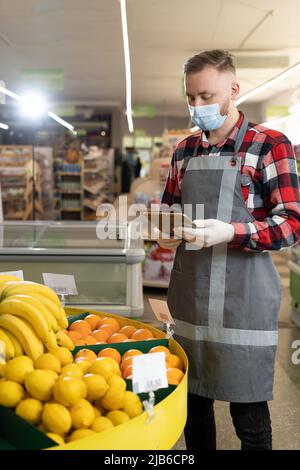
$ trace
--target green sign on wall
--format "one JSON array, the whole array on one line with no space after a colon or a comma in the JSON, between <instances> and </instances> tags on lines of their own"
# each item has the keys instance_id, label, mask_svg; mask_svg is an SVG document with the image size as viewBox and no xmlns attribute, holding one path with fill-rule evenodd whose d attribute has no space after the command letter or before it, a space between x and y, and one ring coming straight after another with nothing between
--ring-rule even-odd
<instances>
[{"instance_id":1,"label":"green sign on wall","mask_svg":"<svg viewBox=\"0 0 300 470\"><path fill-rule=\"evenodd\" d=\"M270 105L272 106L267 106L266 110L266 114L267 118L274 118L272 119L283 117L288 115L289 113L288 108L290 107L286 106L282 106Z\"/></svg>"},{"instance_id":2,"label":"green sign on wall","mask_svg":"<svg viewBox=\"0 0 300 470\"><path fill-rule=\"evenodd\" d=\"M133 117L137 118L138 117L155 117L156 113L156 109L155 106L149 105L147 106L134 106L132 109L133 113Z\"/></svg>"},{"instance_id":3,"label":"green sign on wall","mask_svg":"<svg viewBox=\"0 0 300 470\"><path fill-rule=\"evenodd\" d=\"M43 88L51 90L64 90L64 82L63 69L59 68L24 68L21 73L21 78L23 83L30 85L30 89L35 87L39 88Z\"/></svg>"}]
</instances>

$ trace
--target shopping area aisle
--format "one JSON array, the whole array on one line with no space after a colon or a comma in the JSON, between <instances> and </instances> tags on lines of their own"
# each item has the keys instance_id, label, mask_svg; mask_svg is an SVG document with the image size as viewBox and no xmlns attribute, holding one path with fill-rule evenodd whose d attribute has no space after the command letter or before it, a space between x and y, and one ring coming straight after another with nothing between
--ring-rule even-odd
<instances>
[{"instance_id":1,"label":"shopping area aisle","mask_svg":"<svg viewBox=\"0 0 300 470\"><path fill-rule=\"evenodd\" d=\"M300 329L295 326L291 320L291 310L290 303L291 299L289 291L289 271L288 262L290 258L290 250L286 250L272 255L281 279L282 293L282 300L279 318L279 341L277 353L274 394L274 399L270 404L273 432L273 446L274 450L291 450L300 448L300 365L293 365L291 358L293 350L291 346L293 341L300 338ZM221 450L230 450L239 449L240 444L235 434L231 420L228 404L223 402L216 402L215 406L215 410L217 429L217 447ZM144 288L145 311L143 321L153 323L153 316L147 300L150 297L166 299L166 291ZM175 447L177 449L185 449L185 442L182 435Z\"/></svg>"}]
</instances>

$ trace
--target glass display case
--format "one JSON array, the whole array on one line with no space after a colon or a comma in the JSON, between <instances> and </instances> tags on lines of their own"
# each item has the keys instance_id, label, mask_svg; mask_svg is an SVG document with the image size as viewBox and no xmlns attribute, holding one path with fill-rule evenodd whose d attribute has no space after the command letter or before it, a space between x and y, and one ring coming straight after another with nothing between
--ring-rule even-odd
<instances>
[{"instance_id":1,"label":"glass display case","mask_svg":"<svg viewBox=\"0 0 300 470\"><path fill-rule=\"evenodd\" d=\"M22 269L24 273L24 279L43 283L42 273L69 274L74 275L79 296L66 296L66 305L101 310L121 315L140 318L143 313L143 302L141 265L145 254L142 240L134 240L130 238L130 225L115 226L116 239L98 239L96 230L97 222L54 222L37 221L33 222L3 222L0 226L0 272L14 271Z\"/></svg>"}]
</instances>

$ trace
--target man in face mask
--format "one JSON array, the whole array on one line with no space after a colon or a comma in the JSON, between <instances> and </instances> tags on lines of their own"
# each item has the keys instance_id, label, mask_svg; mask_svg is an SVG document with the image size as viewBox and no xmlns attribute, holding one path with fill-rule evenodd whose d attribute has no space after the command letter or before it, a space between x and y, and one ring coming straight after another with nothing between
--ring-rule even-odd
<instances>
[{"instance_id":1,"label":"man in face mask","mask_svg":"<svg viewBox=\"0 0 300 470\"><path fill-rule=\"evenodd\" d=\"M216 433L213 405L215 400L229 401L232 420L243 449L272 449L271 422L267 402L273 398L274 365L277 339L277 322L280 303L280 280L268 252L291 246L300 240L300 198L295 158L291 142L281 133L250 122L234 105L240 91L231 55L223 50L204 51L189 59L184 66L185 87L191 119L201 130L179 142L174 152L162 201L169 206L180 203L183 211L188 207L188 215L192 217L195 228L184 227L176 231L176 239L163 236L159 241L162 247L177 247L168 293L168 304L175 321L175 337L187 352L190 366L189 373L188 416L185 432L186 443L189 450L216 449Z\"/></svg>"}]
</instances>

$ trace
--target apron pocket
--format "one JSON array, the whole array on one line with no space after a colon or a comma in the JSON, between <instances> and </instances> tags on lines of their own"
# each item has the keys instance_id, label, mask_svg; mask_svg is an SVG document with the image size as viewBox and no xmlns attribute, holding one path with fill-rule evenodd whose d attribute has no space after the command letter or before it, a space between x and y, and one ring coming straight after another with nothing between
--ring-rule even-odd
<instances>
[{"instance_id":1,"label":"apron pocket","mask_svg":"<svg viewBox=\"0 0 300 470\"><path fill-rule=\"evenodd\" d=\"M167 298L167 302L171 313L174 318L188 323L200 325L208 325L208 314L209 286L210 280L208 276L188 274L172 269ZM176 331L177 335L181 333Z\"/></svg>"}]
</instances>

